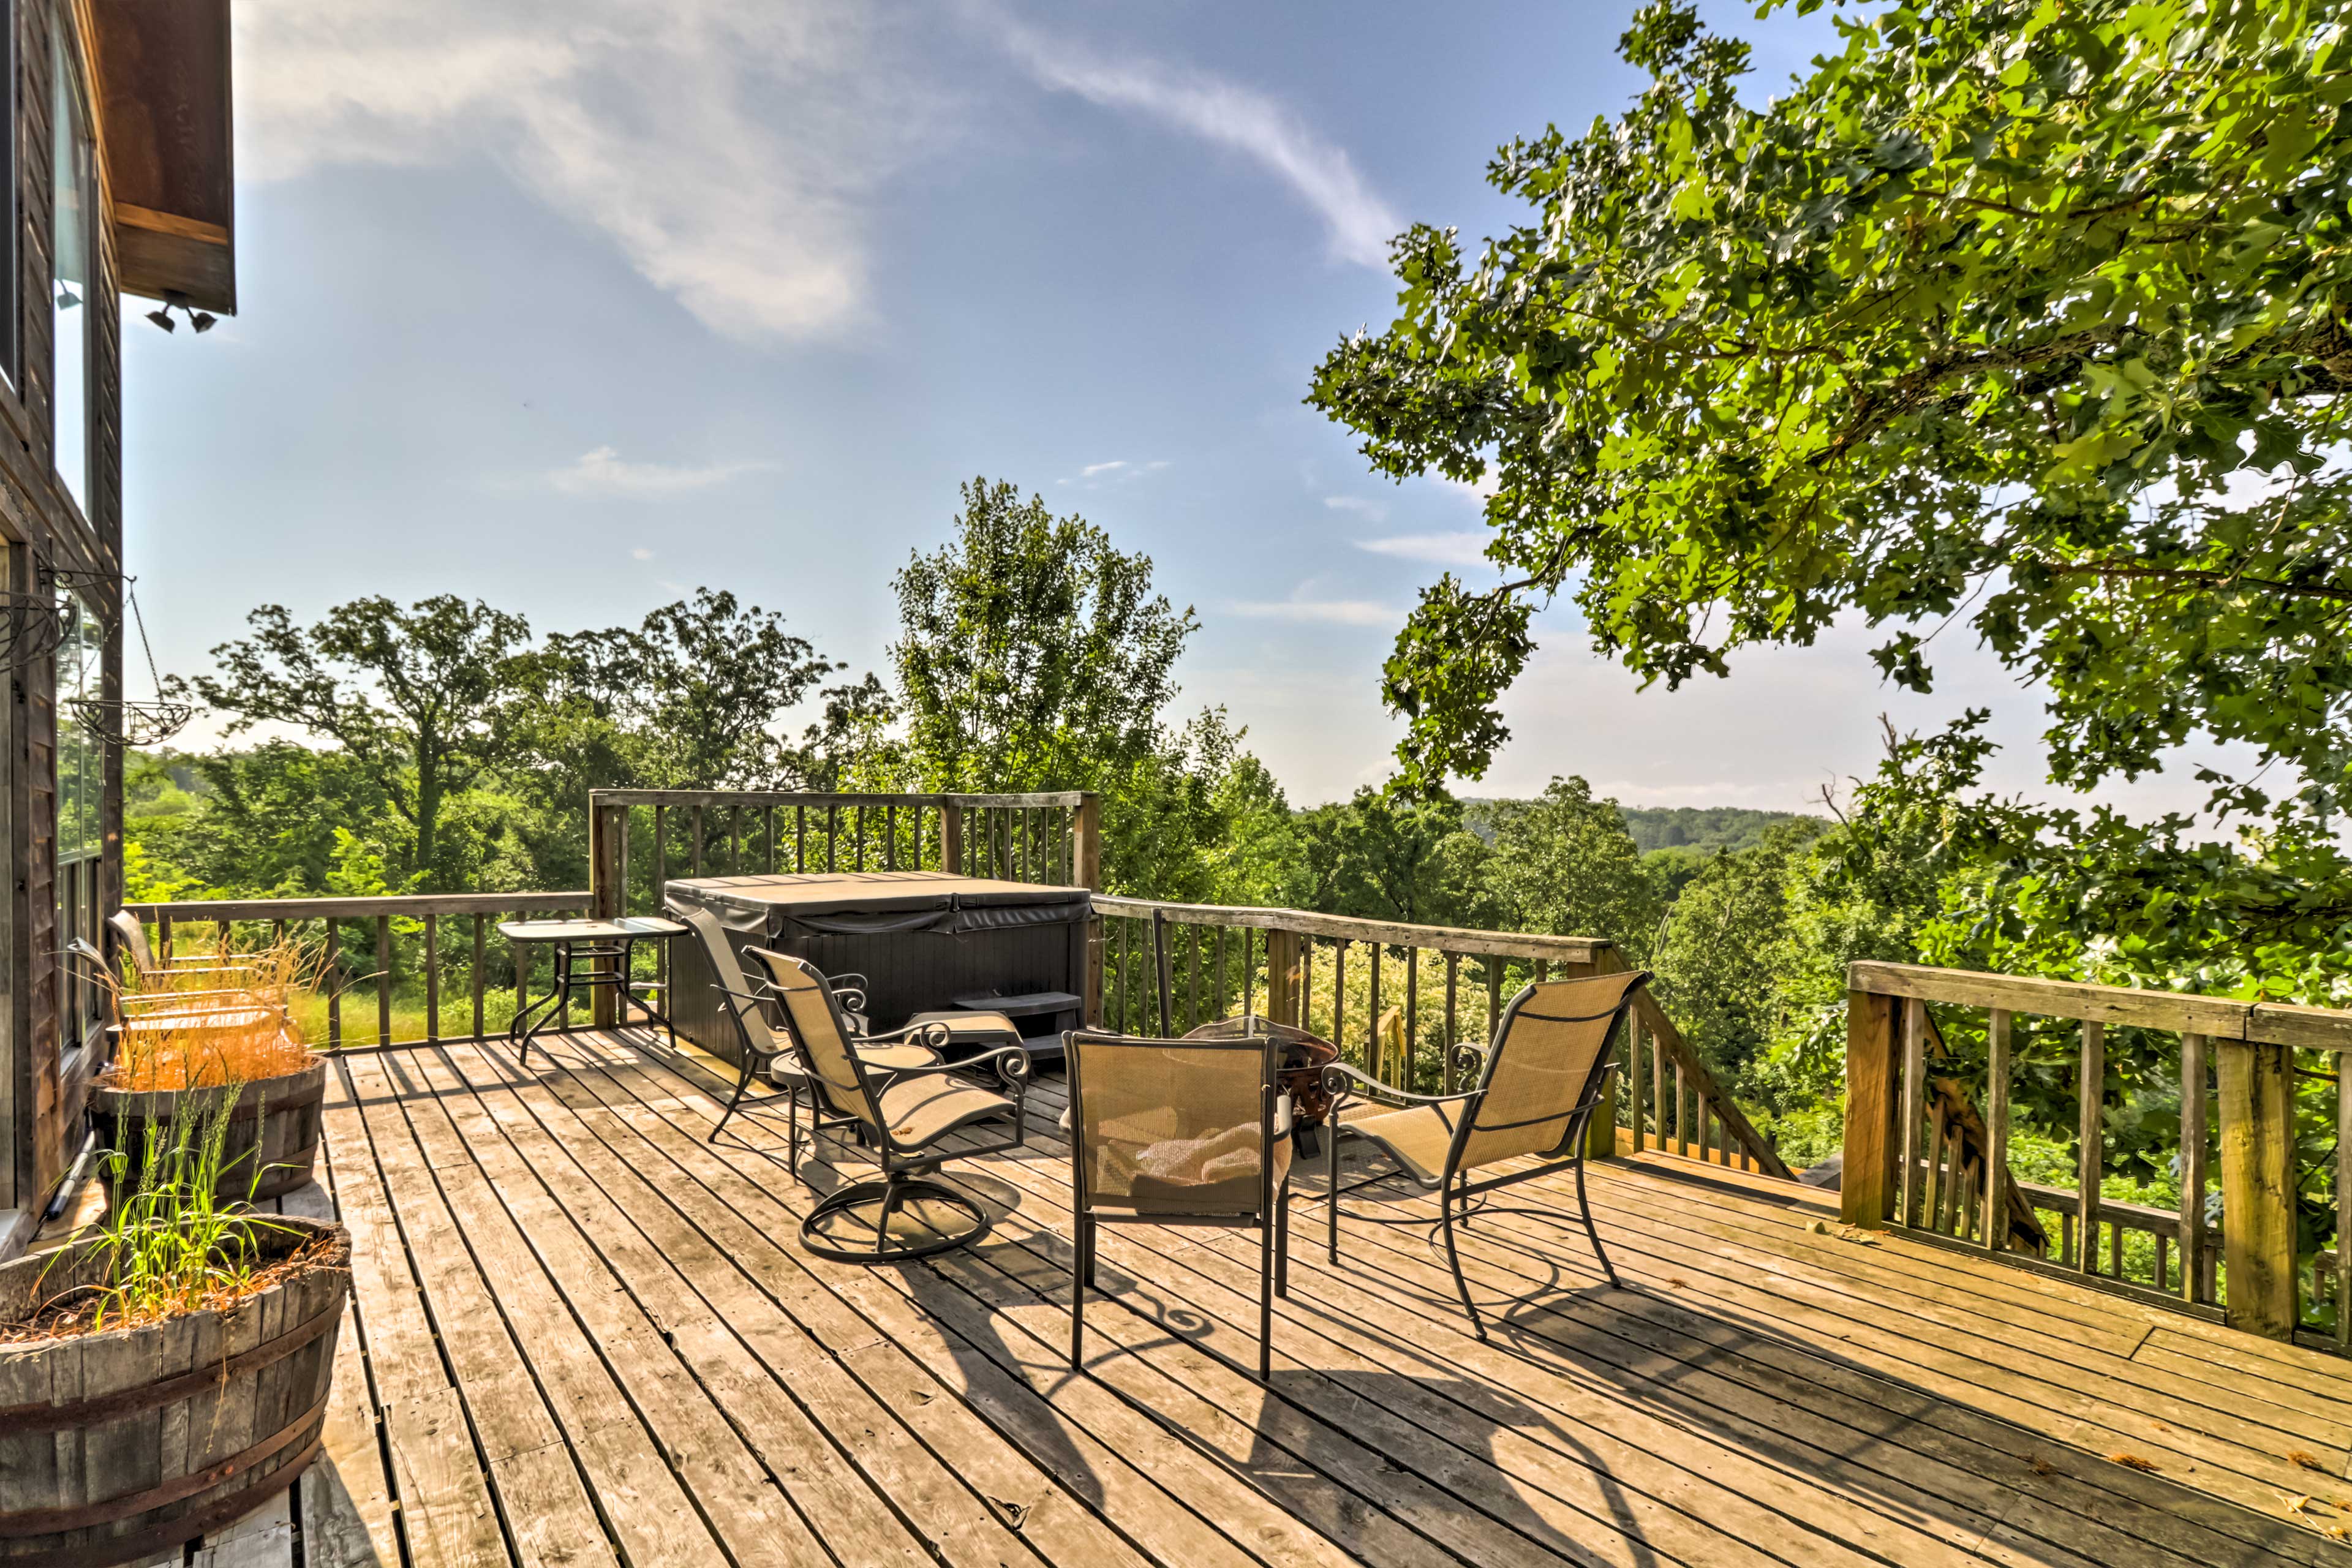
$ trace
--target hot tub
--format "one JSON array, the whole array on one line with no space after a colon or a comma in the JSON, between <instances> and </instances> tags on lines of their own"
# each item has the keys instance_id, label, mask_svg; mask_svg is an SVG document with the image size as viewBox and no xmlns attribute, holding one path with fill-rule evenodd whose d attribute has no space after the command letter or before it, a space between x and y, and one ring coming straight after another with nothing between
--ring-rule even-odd
<instances>
[{"instance_id":1,"label":"hot tub","mask_svg":"<svg viewBox=\"0 0 2352 1568\"><path fill-rule=\"evenodd\" d=\"M737 951L754 944L801 957L826 974L862 973L868 978L867 1012L874 1030L892 1030L915 1013L956 1006L956 998L1060 992L1084 996L1091 898L1087 889L995 880L927 871L709 877L669 880L668 901L708 910L726 928ZM699 942L671 943L671 1016L680 1034L730 1062L740 1058L740 1045L719 1007ZM1058 1035L1031 1041L1033 1053L1059 1056Z\"/></svg>"}]
</instances>

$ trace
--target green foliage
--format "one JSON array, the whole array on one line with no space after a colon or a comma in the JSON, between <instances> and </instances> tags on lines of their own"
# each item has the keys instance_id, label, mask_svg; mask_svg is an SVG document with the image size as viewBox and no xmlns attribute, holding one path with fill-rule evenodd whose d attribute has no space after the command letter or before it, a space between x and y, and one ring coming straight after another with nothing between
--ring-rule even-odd
<instances>
[{"instance_id":1,"label":"green foliage","mask_svg":"<svg viewBox=\"0 0 2352 1568\"><path fill-rule=\"evenodd\" d=\"M977 479L963 486L954 537L931 554L916 553L892 582L900 609L900 637L891 649L898 687L886 703L869 689L845 701L840 730L864 737L865 752L847 771L864 783L927 791L1097 790L1102 797L1105 882L1111 890L1181 899L1205 897L1217 875L1212 847L1223 837L1219 790L1240 740L1213 709L1178 730L1166 718L1178 695L1172 668L1198 619L1152 590L1150 558L1117 550L1103 531L1076 515L1055 519L1037 495L1024 502L1013 485Z\"/></svg>"},{"instance_id":2,"label":"green foliage","mask_svg":"<svg viewBox=\"0 0 2352 1568\"><path fill-rule=\"evenodd\" d=\"M1440 925L1482 924L1492 913L1485 882L1491 853L1485 842L1464 827L1462 806L1447 797L1411 802L1366 788L1347 802L1330 804L1298 814L1291 825L1295 850L1281 900L1291 906L1372 920Z\"/></svg>"},{"instance_id":3,"label":"green foliage","mask_svg":"<svg viewBox=\"0 0 2352 1568\"><path fill-rule=\"evenodd\" d=\"M2352 168L2345 34L2326 5L2188 0L1921 0L1840 17L1844 47L1761 108L1738 95L1747 47L1709 34L1679 0L1639 12L1622 51L1654 79L1619 121L1512 142L1489 169L1496 188L1531 205L1530 221L1471 255L1453 232L1418 226L1396 242L1401 314L1385 333L1346 341L1320 366L1310 400L1357 430L1380 471L1500 477L1487 512L1506 586L1476 594L1449 576L1427 592L1388 666L1387 696L1412 722L1400 752L1410 786L1481 772L1505 733L1494 703L1526 659L1530 605L1570 592L1604 654L1675 685L1757 642L1808 644L1843 613L1890 629L1876 659L1898 683L1927 689L1932 624L1961 616L2009 667L2046 691L2051 775L2072 786L2147 771L2194 731L2252 745L2318 813L2333 808L2352 765L2344 443L2352 351L2345 322L2347 183ZM2220 800L2247 809L2271 804L2249 780L2214 778Z\"/></svg>"},{"instance_id":4,"label":"green foliage","mask_svg":"<svg viewBox=\"0 0 2352 1568\"><path fill-rule=\"evenodd\" d=\"M1746 1084L1752 1067L1783 1034L1787 1023L1780 982L1790 965L1790 882L1808 856L1815 825L1797 820L1773 827L1754 847L1709 856L1674 900L1652 961L1660 1000L1702 1059L1727 1084Z\"/></svg>"},{"instance_id":5,"label":"green foliage","mask_svg":"<svg viewBox=\"0 0 2352 1568\"><path fill-rule=\"evenodd\" d=\"M517 659L530 636L523 617L445 594L403 609L385 597L372 596L335 606L315 626L299 628L284 607L267 604L249 614L255 636L214 648L218 670L195 678L192 689L205 704L232 714L231 734L266 721L287 724L330 739L414 834L413 861L426 885L441 881L439 831L444 801L469 785L507 754L499 712L512 692Z\"/></svg>"},{"instance_id":6,"label":"green foliage","mask_svg":"<svg viewBox=\"0 0 2352 1568\"><path fill-rule=\"evenodd\" d=\"M1762 843L1772 829L1784 823L1809 822L1819 827L1822 820L1791 813L1734 807L1687 807L1658 808L1620 807L1620 814L1637 847L1645 854L1663 849L1687 849L1701 853L1748 848Z\"/></svg>"},{"instance_id":7,"label":"green foliage","mask_svg":"<svg viewBox=\"0 0 2352 1568\"><path fill-rule=\"evenodd\" d=\"M1534 801L1484 802L1484 818L1492 833L1492 858L1486 879L1491 910L1507 929L1605 938L1618 944L1634 963L1648 962L1664 905L1613 800L1594 797L1585 779L1556 777Z\"/></svg>"}]
</instances>

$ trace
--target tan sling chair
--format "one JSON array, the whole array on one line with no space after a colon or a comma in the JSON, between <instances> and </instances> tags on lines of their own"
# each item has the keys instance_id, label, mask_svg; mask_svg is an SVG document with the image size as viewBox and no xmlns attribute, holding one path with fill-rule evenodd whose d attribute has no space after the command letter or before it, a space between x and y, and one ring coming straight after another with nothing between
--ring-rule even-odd
<instances>
[{"instance_id":1,"label":"tan sling chair","mask_svg":"<svg viewBox=\"0 0 2352 1568\"><path fill-rule=\"evenodd\" d=\"M803 1246L818 1256L848 1262L882 1263L928 1256L979 1241L993 1223L975 1199L927 1175L949 1160L997 1152L1023 1145L1025 1128L1024 1100L1032 1067L1025 1048L1011 1045L963 1060L883 1071L855 1048L833 991L820 973L798 957L754 947L745 954L767 970L814 1101L813 1140L823 1131L848 1132L882 1171L882 1180L846 1184L819 1201L800 1227ZM973 1146L942 1147L950 1138L976 1124L1008 1121L1010 1136ZM952 1076L992 1067L1011 1095L998 1095ZM936 1047L948 1037L944 1025L914 1026L917 1044Z\"/></svg>"},{"instance_id":2,"label":"tan sling chair","mask_svg":"<svg viewBox=\"0 0 2352 1568\"><path fill-rule=\"evenodd\" d=\"M1256 1228L1261 1235L1260 1380L1269 1376L1272 1298L1286 1293L1287 1185L1291 1163L1290 1104L1276 1078L1285 1042L1264 1034L1224 1039L1137 1038L1080 1030L1064 1035L1074 1168L1073 1368L1082 1365L1084 1295L1095 1280L1095 1229L1098 1223L1229 1226Z\"/></svg>"},{"instance_id":3,"label":"tan sling chair","mask_svg":"<svg viewBox=\"0 0 2352 1568\"><path fill-rule=\"evenodd\" d=\"M793 1047L774 1036L765 1013L768 994L750 984L720 922L699 906L671 905L667 913L686 923L703 946L705 958L716 979L711 988L719 994L721 1010L733 1022L742 1053L739 1082L709 1141L715 1142L737 1111L755 1077L765 1076L786 1093L788 1120L788 1169L797 1176L801 1144L799 1108L806 1079L792 1061ZM867 1038L859 1029L856 1048L873 1068L887 1071L933 1065L942 1058L936 1049L898 1035Z\"/></svg>"},{"instance_id":4,"label":"tan sling chair","mask_svg":"<svg viewBox=\"0 0 2352 1568\"><path fill-rule=\"evenodd\" d=\"M1441 1198L1440 1226L1453 1278L1478 1339L1487 1335L1461 1270L1454 1232L1458 1205L1465 1221L1474 1210L1469 1201L1503 1186L1557 1173L1564 1162L1574 1173L1579 1216L1611 1285L1619 1286L1585 1202L1583 1155L1586 1130L1612 1063L1608 1052L1617 1028L1649 973L1621 972L1530 984L1506 1007L1490 1048L1465 1044L1464 1053L1485 1059L1475 1087L1452 1095L1421 1096L1392 1089L1340 1063L1324 1068L1324 1085L1333 1097L1327 1149L1329 1203L1328 1256L1337 1263L1341 1197L1399 1175ZM1378 1173L1343 1189L1339 1178L1340 1135L1361 1135L1394 1162L1398 1171ZM1472 1172L1532 1155L1545 1163L1473 1181ZM1351 1097L1394 1108L1340 1122ZM1354 1215L1361 1223L1430 1225L1423 1219ZM1550 1214L1543 1210L1495 1209L1494 1213Z\"/></svg>"}]
</instances>

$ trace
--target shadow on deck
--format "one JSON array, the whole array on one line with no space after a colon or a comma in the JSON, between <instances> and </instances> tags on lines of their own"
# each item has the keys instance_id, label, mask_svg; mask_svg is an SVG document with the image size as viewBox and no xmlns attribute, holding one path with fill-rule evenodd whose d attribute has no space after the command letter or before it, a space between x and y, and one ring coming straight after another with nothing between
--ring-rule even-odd
<instances>
[{"instance_id":1,"label":"shadow on deck","mask_svg":"<svg viewBox=\"0 0 2352 1568\"><path fill-rule=\"evenodd\" d=\"M302 1568L381 1563L1096 1564L1801 1564L2352 1563L2328 1527L2352 1524L2352 1365L2014 1269L1893 1239L1864 1245L1807 1228L1834 1212L1810 1192L1643 1157L1592 1169L1597 1222L1629 1289L1608 1289L1573 1222L1495 1215L1465 1235L1472 1289L1505 1317L1486 1345L1468 1335L1444 1269L1416 1229L1354 1226L1328 1264L1313 1162L1302 1167L1288 1300L1277 1311L1272 1386L1255 1382L1255 1238L1235 1232L1118 1227L1103 1233L1085 1372L1067 1367L1067 1166L1056 1079L1037 1085L1026 1150L948 1169L1002 1216L983 1246L922 1263L863 1270L807 1257L793 1237L813 1193L785 1175L781 1125L755 1121L713 1148L716 1078L639 1034L577 1035L519 1074L503 1047L458 1045L345 1056L330 1077L326 1192L354 1234L358 1285L329 1451L279 1517L299 1519Z\"/></svg>"}]
</instances>

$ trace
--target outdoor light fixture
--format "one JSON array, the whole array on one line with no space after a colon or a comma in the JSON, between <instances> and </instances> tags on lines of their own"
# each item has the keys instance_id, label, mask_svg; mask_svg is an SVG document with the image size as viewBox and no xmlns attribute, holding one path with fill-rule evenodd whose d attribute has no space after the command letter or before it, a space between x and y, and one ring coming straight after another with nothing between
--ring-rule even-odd
<instances>
[{"instance_id":1,"label":"outdoor light fixture","mask_svg":"<svg viewBox=\"0 0 2352 1568\"><path fill-rule=\"evenodd\" d=\"M146 319L167 332L175 331L176 325L170 313L176 308L186 314L194 331L200 334L209 331L215 323L216 318L210 312L195 310L186 297L176 293L169 293L164 298L164 302L156 310L147 313Z\"/></svg>"}]
</instances>

